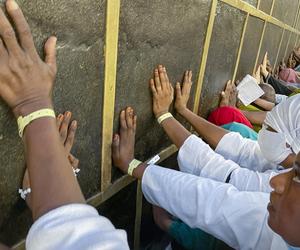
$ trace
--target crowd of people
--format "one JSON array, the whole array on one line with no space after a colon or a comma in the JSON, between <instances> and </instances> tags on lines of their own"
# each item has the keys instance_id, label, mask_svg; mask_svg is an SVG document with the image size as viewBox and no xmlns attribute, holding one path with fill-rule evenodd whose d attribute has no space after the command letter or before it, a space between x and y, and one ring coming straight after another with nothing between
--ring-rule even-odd
<instances>
[{"instance_id":1,"label":"crowd of people","mask_svg":"<svg viewBox=\"0 0 300 250\"><path fill-rule=\"evenodd\" d=\"M192 82L192 72L188 70L184 74L183 82L173 87L169 80L166 68L162 65L158 65L149 84L153 99L153 112L158 122L169 138L178 148L178 171L140 161L134 158L135 133L137 125L137 116L132 107L126 107L120 114L120 130L112 138L112 157L114 165L123 172L141 180L143 194L153 206L153 213L155 221L160 228L165 231L186 249L223 249L227 247L238 249L300 249L299 231L300 227L300 152L300 102L299 87L300 49L295 49L286 62L281 64L278 70L273 70L266 54L254 77L265 94L250 106L244 106L239 102L235 83L228 81L222 94L219 107L211 113L207 121L187 108ZM18 122L19 134L23 141L26 158L26 170L22 187L19 192L30 208L34 222L26 238L26 249L129 249L125 231L116 229L108 219L98 214L97 210L91 206L87 205L76 178L79 161L71 152L77 125L77 121L72 121L71 112L55 116L53 104L52 91L57 70L56 61L56 37L50 37L45 44L45 60L41 59L36 50L28 24L20 8L14 0L6 0L6 8L9 18L0 9L0 96L9 106ZM191 124L198 135L193 134L178 122L169 111L174 100L175 111ZM16 32L12 26L10 20L15 24Z\"/></svg>"}]
</instances>

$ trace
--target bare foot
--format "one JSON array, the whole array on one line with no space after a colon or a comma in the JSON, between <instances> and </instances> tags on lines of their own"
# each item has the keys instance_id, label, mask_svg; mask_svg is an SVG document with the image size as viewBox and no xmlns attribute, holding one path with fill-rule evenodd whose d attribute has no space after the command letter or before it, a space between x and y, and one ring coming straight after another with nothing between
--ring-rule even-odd
<instances>
[{"instance_id":1,"label":"bare foot","mask_svg":"<svg viewBox=\"0 0 300 250\"><path fill-rule=\"evenodd\" d=\"M120 116L120 128L119 133L115 134L113 138L112 149L112 154L113 164L119 168L122 172L127 173L129 164L134 158L134 151L135 139L136 127L137 117L134 113L134 111L131 107L127 107L126 109L121 111Z\"/></svg>"},{"instance_id":2,"label":"bare foot","mask_svg":"<svg viewBox=\"0 0 300 250\"><path fill-rule=\"evenodd\" d=\"M187 108L187 104L190 96L190 93L192 85L192 71L185 71L183 82L181 88L181 85L178 81L176 84L176 93L175 108L178 113L179 113Z\"/></svg>"},{"instance_id":3,"label":"bare foot","mask_svg":"<svg viewBox=\"0 0 300 250\"><path fill-rule=\"evenodd\" d=\"M77 121L75 121L75 120L71 122L71 118L72 114L68 111L63 115L61 114L57 116L56 120L62 144L64 145L65 151L71 165L74 171L75 175L79 170L78 165L79 167L79 160L70 153L71 150L74 143L74 140L77 127ZM22 186L23 190L27 190L30 189L30 180L29 175L28 168L26 168L23 180ZM31 209L31 196L29 192L26 196L26 202L29 208Z\"/></svg>"}]
</instances>

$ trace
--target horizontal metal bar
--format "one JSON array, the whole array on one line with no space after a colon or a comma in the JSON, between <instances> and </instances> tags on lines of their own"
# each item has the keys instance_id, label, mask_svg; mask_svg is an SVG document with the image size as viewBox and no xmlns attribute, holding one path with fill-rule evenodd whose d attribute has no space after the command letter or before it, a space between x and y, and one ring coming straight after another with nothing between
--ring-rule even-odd
<instances>
[{"instance_id":1,"label":"horizontal metal bar","mask_svg":"<svg viewBox=\"0 0 300 250\"><path fill-rule=\"evenodd\" d=\"M300 31L299 31L292 27L288 25L268 14L267 14L264 12L251 5L250 4L240 0L219 0L233 7L250 14L251 15L263 20L290 31L297 34L300 34Z\"/></svg>"}]
</instances>

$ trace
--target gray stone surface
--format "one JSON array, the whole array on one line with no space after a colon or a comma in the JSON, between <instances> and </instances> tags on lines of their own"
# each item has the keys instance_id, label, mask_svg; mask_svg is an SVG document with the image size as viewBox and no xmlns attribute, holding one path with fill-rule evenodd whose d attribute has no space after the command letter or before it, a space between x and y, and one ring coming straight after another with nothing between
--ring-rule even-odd
<instances>
[{"instance_id":1,"label":"gray stone surface","mask_svg":"<svg viewBox=\"0 0 300 250\"><path fill-rule=\"evenodd\" d=\"M172 83L181 80L184 70L191 69L194 73L193 81L197 83L211 0L192 0L188 1L176 0L154 0L150 1L136 0L123 0L121 7L115 115L115 131L118 127L118 115L121 109L128 105L134 106L138 115L138 125L136 149L136 157L144 160L171 144L153 117L151 107L151 95L147 84L154 68L159 63L166 65ZM59 70L54 91L54 99L57 112L72 110L79 124L78 132L73 152L81 161L81 172L79 180L85 196L89 197L99 191L100 183L101 121L102 117L105 20L106 0L95 1L81 0L64 1L56 0L19 0L32 29L38 49L42 56L42 46L49 35L54 34L58 35L58 64ZM20 185L24 170L24 160L21 142L17 135L16 121L4 103L0 102L0 241L10 245L24 238L31 223L30 215L25 203L18 198L17 191ZM213 31L201 97L200 113L205 115L218 104L220 92L223 88L227 79L232 77L237 55L245 14L223 3L219 3ZM111 219L118 227L126 229L129 234L130 243L132 243L134 200L135 183L98 208L100 212ZM238 73L238 78L252 71L262 28L262 21L250 16ZM268 25L262 47L262 51L269 50L271 61L275 58L281 34L278 28ZM284 20L292 20L292 14L286 15L279 4L273 13ZM261 9L269 13L272 0L261 0ZM280 52L283 57L289 33L286 33ZM112 171L113 181L121 175L114 167ZM190 105L192 108L195 87L194 83ZM255 7L258 0L246 0ZM117 206L125 208L121 211L112 208ZM292 37L290 45L294 44L296 38ZM293 10L288 13L293 13L295 6L290 6Z\"/></svg>"},{"instance_id":2,"label":"gray stone surface","mask_svg":"<svg viewBox=\"0 0 300 250\"><path fill-rule=\"evenodd\" d=\"M222 91L225 85L226 81L232 78L242 31L245 16L242 12L231 7L223 3L219 3L217 9L217 15L215 20L210 49L208 55L207 65L202 89L200 105L200 113L206 117L210 110L214 108L218 105L220 92Z\"/></svg>"},{"instance_id":3,"label":"gray stone surface","mask_svg":"<svg viewBox=\"0 0 300 250\"><path fill-rule=\"evenodd\" d=\"M291 38L290 36L289 44L287 48L287 54L286 56L288 57L294 48L297 36L296 34L292 33Z\"/></svg>"},{"instance_id":4,"label":"gray stone surface","mask_svg":"<svg viewBox=\"0 0 300 250\"><path fill-rule=\"evenodd\" d=\"M280 42L282 34L282 29L272 24L268 23L266 27L262 45L261 47L260 54L258 61L258 63L261 63L264 55L267 50L268 53L268 57L272 65L275 63L276 56L279 49Z\"/></svg>"},{"instance_id":5,"label":"gray stone surface","mask_svg":"<svg viewBox=\"0 0 300 250\"><path fill-rule=\"evenodd\" d=\"M256 7L257 5L258 0L246 0L243 2L246 2Z\"/></svg>"},{"instance_id":6,"label":"gray stone surface","mask_svg":"<svg viewBox=\"0 0 300 250\"><path fill-rule=\"evenodd\" d=\"M278 59L277 65L278 64L283 60L284 60L285 57L284 56L288 41L288 36L289 38L290 33L289 31L285 31L282 43L280 49Z\"/></svg>"},{"instance_id":7,"label":"gray stone surface","mask_svg":"<svg viewBox=\"0 0 300 250\"><path fill-rule=\"evenodd\" d=\"M246 74L252 74L253 69L255 62L258 49L264 24L262 20L255 17L249 16L248 22L245 35L244 40L242 51L241 53L239 65L236 78L237 80L241 80Z\"/></svg>"},{"instance_id":8,"label":"gray stone surface","mask_svg":"<svg viewBox=\"0 0 300 250\"><path fill-rule=\"evenodd\" d=\"M19 1L32 29L37 46L41 53L44 40L50 35L55 33L58 37L58 73L54 93L54 100L57 112L72 110L79 124L76 142L73 152L81 161L82 170L79 179L83 191L86 196L90 196L99 190L100 184L100 153L101 109L103 74L103 47L105 11L105 1L93 1L88 4L84 1L53 1L33 0L31 1ZM1 213L0 220L0 241L10 244L14 243L25 236L30 222L30 217L28 212L19 200L17 190L20 186L24 169L24 162L21 141L18 137L16 123L13 117L5 105L0 104L0 169L1 173L0 182L0 209Z\"/></svg>"},{"instance_id":9,"label":"gray stone surface","mask_svg":"<svg viewBox=\"0 0 300 250\"><path fill-rule=\"evenodd\" d=\"M259 9L263 11L268 14L270 14L272 4L273 0L261 0L260 3Z\"/></svg>"},{"instance_id":10,"label":"gray stone surface","mask_svg":"<svg viewBox=\"0 0 300 250\"><path fill-rule=\"evenodd\" d=\"M184 70L189 69L193 70L195 83L197 78L206 28L210 5L205 1L194 0L186 2L183 6L181 1L162 1L158 0L150 1L122 1L119 43L118 75L117 84L115 116L115 130L118 126L118 115L121 109L128 105L133 106L136 110L138 117L138 124L136 150L138 158L145 159L157 153L170 144L162 129L157 124L152 113L151 95L148 82L152 75L153 69L157 64L164 64L167 68L172 83L181 80ZM114 179L119 175L113 172Z\"/></svg>"},{"instance_id":11,"label":"gray stone surface","mask_svg":"<svg viewBox=\"0 0 300 250\"><path fill-rule=\"evenodd\" d=\"M293 26L297 12L297 7L293 8L290 7L293 6L298 6L299 1L297 0L291 0L287 1L279 0L280 1L275 1L275 3L273 11L273 16L281 21L290 25L291 26Z\"/></svg>"}]
</instances>

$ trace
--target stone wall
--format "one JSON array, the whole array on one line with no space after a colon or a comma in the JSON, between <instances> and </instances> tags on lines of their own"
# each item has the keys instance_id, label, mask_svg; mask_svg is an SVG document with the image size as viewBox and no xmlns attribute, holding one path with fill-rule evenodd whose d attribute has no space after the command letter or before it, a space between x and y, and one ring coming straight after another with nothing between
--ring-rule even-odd
<instances>
[{"instance_id":1,"label":"stone wall","mask_svg":"<svg viewBox=\"0 0 300 250\"><path fill-rule=\"evenodd\" d=\"M122 0L121 4L115 114L115 131L118 126L118 114L123 107L130 105L134 107L138 115L138 124L136 150L136 157L145 160L171 144L154 119L151 110L151 97L148 87L148 81L155 66L160 63L167 67L171 81L174 83L181 80L184 70L192 69L196 84L198 77L211 4L211 0ZM78 178L84 193L87 198L99 192L101 180L100 174L101 144L101 128L104 75L104 51L106 0L18 0L32 29L37 47L42 56L42 47L47 37L53 34L58 35L58 73L54 93L56 112L72 111L74 118L78 120L79 126L73 153L80 159L82 170ZM0 102L0 241L12 245L25 237L31 223L30 214L24 203L17 194L24 172L24 159L21 141L18 137L16 122L6 105ZM220 1L217 8L201 96L200 108L201 114L205 115L218 104L220 92L223 88L226 80L232 78L246 14ZM263 28L263 21L250 15L237 75L238 79L247 73L252 73ZM269 51L271 61L275 60L278 49L280 59L284 56L286 45L290 51L296 42L297 36L286 32L280 49L281 29L271 24L267 24L259 60L263 57L265 49ZM120 228L128 228L126 221L117 217L124 218L132 212L129 207L117 208L113 214L108 208L131 198L123 194L112 198L100 211L108 215ZM274 7L274 16L282 21L292 25L296 16L298 0L277 0ZM269 14L273 0L262 0L260 8ZM112 175L114 181L122 175L113 168ZM190 105L192 108L195 88L194 83ZM257 0L249 0L245 1L256 6Z\"/></svg>"}]
</instances>

